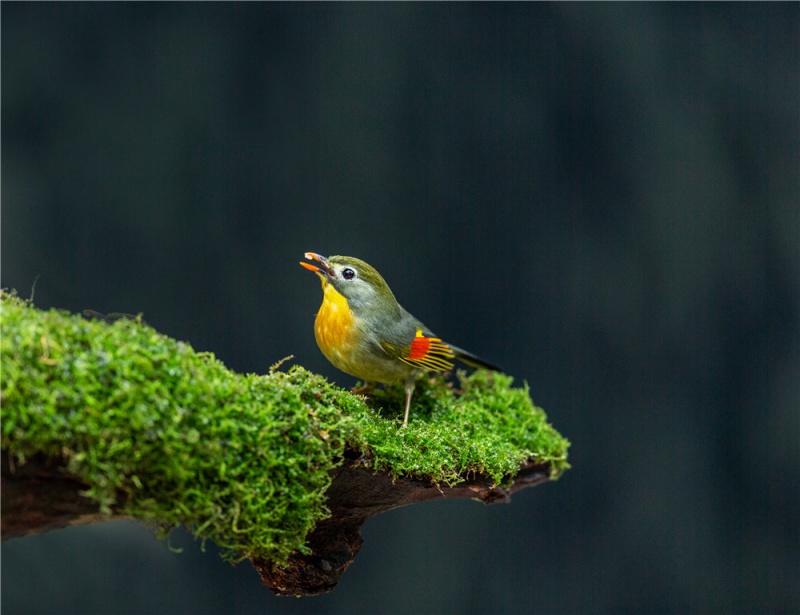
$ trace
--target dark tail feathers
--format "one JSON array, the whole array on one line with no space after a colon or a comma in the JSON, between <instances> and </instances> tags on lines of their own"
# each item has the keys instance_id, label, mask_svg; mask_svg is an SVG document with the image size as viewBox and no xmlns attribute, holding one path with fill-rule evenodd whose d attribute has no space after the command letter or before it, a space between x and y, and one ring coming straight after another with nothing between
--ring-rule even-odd
<instances>
[{"instance_id":1,"label":"dark tail feathers","mask_svg":"<svg viewBox=\"0 0 800 615\"><path fill-rule=\"evenodd\" d=\"M492 371L503 372L504 370L500 367L494 364L488 362L478 357L477 356L462 349L449 344L450 347L458 360L465 364L475 368L484 368Z\"/></svg>"}]
</instances>

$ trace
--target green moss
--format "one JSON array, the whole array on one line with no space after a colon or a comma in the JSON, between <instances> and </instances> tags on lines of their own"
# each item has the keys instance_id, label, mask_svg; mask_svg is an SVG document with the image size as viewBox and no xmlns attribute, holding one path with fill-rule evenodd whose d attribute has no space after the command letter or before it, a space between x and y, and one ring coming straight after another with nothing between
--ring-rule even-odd
<instances>
[{"instance_id":1,"label":"green moss","mask_svg":"<svg viewBox=\"0 0 800 615\"><path fill-rule=\"evenodd\" d=\"M514 388L512 376L479 370L468 375L459 371L461 390L458 396L439 374L419 380L412 403L412 417L407 429L398 430L398 420L404 401L404 392L401 386L375 391L371 403L379 408L379 412L368 412L359 418L359 431L364 449L369 452L373 467L390 471L394 474L426 477L452 485L465 480L469 474L479 473L490 476L496 484L511 481L522 463L532 460L551 463L551 478L555 479L567 468L566 453L569 444L547 421L544 411L531 402L527 385L523 388Z\"/></svg>"},{"instance_id":2,"label":"green moss","mask_svg":"<svg viewBox=\"0 0 800 615\"><path fill-rule=\"evenodd\" d=\"M375 391L369 407L362 397L342 390L300 367L261 375L232 373L210 353L197 353L187 344L162 335L141 322L120 320L111 325L55 310L42 311L6 292L1 299L2 447L20 462L37 453L65 458L69 470L89 485L88 493L106 510L121 506L125 513L168 528L183 524L203 540L210 539L222 546L230 559L256 555L281 563L293 552L304 549L305 536L326 513L325 496L330 471L342 457L345 446L361 452L365 465L397 475L425 476L437 482L455 483L478 471L499 483L512 477L522 463L530 459L551 462L553 479L565 469L568 443L546 421L545 414L531 403L527 388L513 388L511 377L479 371L461 378L463 394L457 397L440 376L420 381L408 429L399 429L403 392L396 387Z\"/></svg>"}]
</instances>

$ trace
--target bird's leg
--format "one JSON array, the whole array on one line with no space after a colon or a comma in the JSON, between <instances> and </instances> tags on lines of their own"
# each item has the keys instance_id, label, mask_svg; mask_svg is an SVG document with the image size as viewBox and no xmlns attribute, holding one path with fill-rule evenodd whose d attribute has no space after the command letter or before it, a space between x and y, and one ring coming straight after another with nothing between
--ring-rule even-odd
<instances>
[{"instance_id":1,"label":"bird's leg","mask_svg":"<svg viewBox=\"0 0 800 615\"><path fill-rule=\"evenodd\" d=\"M414 391L415 385L413 379L411 382L407 383L405 388L406 394L406 399L404 419L403 423L401 427L403 428L407 427L408 423L410 407L411 399Z\"/></svg>"},{"instance_id":2,"label":"bird's leg","mask_svg":"<svg viewBox=\"0 0 800 615\"><path fill-rule=\"evenodd\" d=\"M352 393L361 395L369 393L374 389L375 385L373 382L367 382L361 387L355 387L351 389Z\"/></svg>"}]
</instances>

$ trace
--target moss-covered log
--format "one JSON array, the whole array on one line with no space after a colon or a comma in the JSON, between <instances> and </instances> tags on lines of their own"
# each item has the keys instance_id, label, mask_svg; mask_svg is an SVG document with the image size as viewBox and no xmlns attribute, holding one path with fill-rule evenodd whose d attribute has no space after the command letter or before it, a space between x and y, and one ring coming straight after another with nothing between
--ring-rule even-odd
<instances>
[{"instance_id":1,"label":"moss-covered log","mask_svg":"<svg viewBox=\"0 0 800 615\"><path fill-rule=\"evenodd\" d=\"M137 321L121 319L112 325L54 310L41 311L14 296L3 293L1 318L3 538L75 524L128 516L167 528L184 526L201 538L215 541L229 560L250 559L276 594L308 594L331 590L360 547L359 529L364 520L384 510L437 497L475 497L487 502L506 498L514 490L558 477L566 467L567 442L548 424L543 411L532 404L526 387L513 388L511 377L479 371L462 377L458 392L437 375L420 383L408 429L399 429L402 389L378 389L368 399L341 389L299 367L260 375L232 373L209 353L199 353Z\"/></svg>"}]
</instances>

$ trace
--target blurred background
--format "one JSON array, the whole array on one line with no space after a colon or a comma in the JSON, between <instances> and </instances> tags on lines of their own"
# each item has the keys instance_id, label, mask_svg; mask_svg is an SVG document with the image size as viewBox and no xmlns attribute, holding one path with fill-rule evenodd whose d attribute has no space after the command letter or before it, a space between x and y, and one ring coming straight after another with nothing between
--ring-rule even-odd
<instances>
[{"instance_id":1,"label":"blurred background","mask_svg":"<svg viewBox=\"0 0 800 615\"><path fill-rule=\"evenodd\" d=\"M507 368L571 443L571 470L558 482L518 493L509 506L443 501L392 511L366 523L362 551L334 593L314 598L276 598L246 562L233 568L182 531L172 535L179 554L132 521L72 529L2 543L2 605L4 613L480 613L797 612L800 608L800 65L800 4L357 4L2 3L2 284L30 297L42 308L142 313L158 330L217 356L235 371L263 373L285 355L349 388L354 380L330 367L314 345L313 319L321 299L318 279L297 265L305 251L361 257L382 272L402 304L445 338Z\"/></svg>"}]
</instances>

